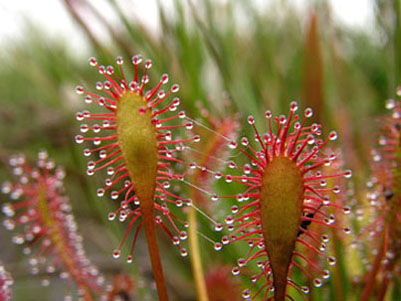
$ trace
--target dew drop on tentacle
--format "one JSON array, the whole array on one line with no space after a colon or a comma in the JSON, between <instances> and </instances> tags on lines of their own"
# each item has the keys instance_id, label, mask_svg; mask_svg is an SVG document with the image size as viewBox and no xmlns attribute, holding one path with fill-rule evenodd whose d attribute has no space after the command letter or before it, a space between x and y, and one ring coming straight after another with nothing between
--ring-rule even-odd
<instances>
[{"instance_id":1,"label":"dew drop on tentacle","mask_svg":"<svg viewBox=\"0 0 401 301\"><path fill-rule=\"evenodd\" d=\"M231 149L235 149L237 147L237 143L234 141L230 141L229 144L229 148Z\"/></svg>"},{"instance_id":2,"label":"dew drop on tentacle","mask_svg":"<svg viewBox=\"0 0 401 301\"><path fill-rule=\"evenodd\" d=\"M333 131L329 134L329 140L333 141L337 139L338 137L337 132Z\"/></svg>"},{"instance_id":3,"label":"dew drop on tentacle","mask_svg":"<svg viewBox=\"0 0 401 301\"><path fill-rule=\"evenodd\" d=\"M96 58L92 57L90 57L88 63L89 61L89 65L95 67L93 66L97 66L97 62Z\"/></svg>"},{"instance_id":4,"label":"dew drop on tentacle","mask_svg":"<svg viewBox=\"0 0 401 301\"><path fill-rule=\"evenodd\" d=\"M322 277L323 275L323 279L329 279L330 277L330 271L326 269L324 271L323 269L323 274Z\"/></svg>"},{"instance_id":5,"label":"dew drop on tentacle","mask_svg":"<svg viewBox=\"0 0 401 301\"><path fill-rule=\"evenodd\" d=\"M108 219L109 221L113 221L114 220L116 216L115 213L109 213L108 215Z\"/></svg>"},{"instance_id":6,"label":"dew drop on tentacle","mask_svg":"<svg viewBox=\"0 0 401 301\"><path fill-rule=\"evenodd\" d=\"M121 253L119 249L115 249L117 250L114 250L113 254L113 258L116 259L118 259L120 257L120 253Z\"/></svg>"},{"instance_id":7,"label":"dew drop on tentacle","mask_svg":"<svg viewBox=\"0 0 401 301\"><path fill-rule=\"evenodd\" d=\"M221 232L223 229L223 224L216 224L214 228L215 231L217 232Z\"/></svg>"},{"instance_id":8,"label":"dew drop on tentacle","mask_svg":"<svg viewBox=\"0 0 401 301\"><path fill-rule=\"evenodd\" d=\"M331 256L327 258L329 265L334 266L336 263L336 258L332 256Z\"/></svg>"},{"instance_id":9,"label":"dew drop on tentacle","mask_svg":"<svg viewBox=\"0 0 401 301\"><path fill-rule=\"evenodd\" d=\"M349 206L345 206L344 208L343 206L343 210L344 214L349 215L351 212L351 208Z\"/></svg>"},{"instance_id":10,"label":"dew drop on tentacle","mask_svg":"<svg viewBox=\"0 0 401 301\"><path fill-rule=\"evenodd\" d=\"M218 201L219 199L218 195L214 194L211 196L211 200L214 202Z\"/></svg>"},{"instance_id":11,"label":"dew drop on tentacle","mask_svg":"<svg viewBox=\"0 0 401 301\"><path fill-rule=\"evenodd\" d=\"M186 248L181 248L180 253L181 256L184 257L188 256L188 252L187 252Z\"/></svg>"},{"instance_id":12,"label":"dew drop on tentacle","mask_svg":"<svg viewBox=\"0 0 401 301\"><path fill-rule=\"evenodd\" d=\"M243 299L244 299L248 300L251 296L250 290L248 289L247 289L243 291L242 294Z\"/></svg>"},{"instance_id":13,"label":"dew drop on tentacle","mask_svg":"<svg viewBox=\"0 0 401 301\"><path fill-rule=\"evenodd\" d=\"M248 119L247 120L250 125L253 125L255 122L255 120L253 116L252 115L248 116Z\"/></svg>"},{"instance_id":14,"label":"dew drop on tentacle","mask_svg":"<svg viewBox=\"0 0 401 301\"><path fill-rule=\"evenodd\" d=\"M352 228L346 227L344 228L343 229L344 233L348 235L352 233L351 229Z\"/></svg>"},{"instance_id":15,"label":"dew drop on tentacle","mask_svg":"<svg viewBox=\"0 0 401 301\"><path fill-rule=\"evenodd\" d=\"M214 245L214 249L217 251L220 251L222 249L223 245L222 243L218 242L217 241Z\"/></svg>"},{"instance_id":16,"label":"dew drop on tentacle","mask_svg":"<svg viewBox=\"0 0 401 301\"><path fill-rule=\"evenodd\" d=\"M78 95L82 95L84 92L84 91L83 87L79 86L76 87L76 92Z\"/></svg>"},{"instance_id":17,"label":"dew drop on tentacle","mask_svg":"<svg viewBox=\"0 0 401 301\"><path fill-rule=\"evenodd\" d=\"M313 285L318 288L322 286L323 283L321 279L319 278L315 278L313 281Z\"/></svg>"},{"instance_id":18,"label":"dew drop on tentacle","mask_svg":"<svg viewBox=\"0 0 401 301\"><path fill-rule=\"evenodd\" d=\"M306 108L304 112L305 117L307 118L311 118L313 115L313 110L310 108Z\"/></svg>"},{"instance_id":19,"label":"dew drop on tentacle","mask_svg":"<svg viewBox=\"0 0 401 301\"><path fill-rule=\"evenodd\" d=\"M239 267L234 267L232 270L232 275L237 276L240 274L240 270Z\"/></svg>"},{"instance_id":20,"label":"dew drop on tentacle","mask_svg":"<svg viewBox=\"0 0 401 301\"><path fill-rule=\"evenodd\" d=\"M85 138L81 135L76 135L75 138L75 142L79 144L83 143L84 139Z\"/></svg>"},{"instance_id":21,"label":"dew drop on tentacle","mask_svg":"<svg viewBox=\"0 0 401 301\"><path fill-rule=\"evenodd\" d=\"M352 178L352 171L350 170L346 170L344 174L345 178L349 179Z\"/></svg>"},{"instance_id":22,"label":"dew drop on tentacle","mask_svg":"<svg viewBox=\"0 0 401 301\"><path fill-rule=\"evenodd\" d=\"M99 197L103 197L105 192L105 189L101 188L100 187L97 191L97 196Z\"/></svg>"}]
</instances>

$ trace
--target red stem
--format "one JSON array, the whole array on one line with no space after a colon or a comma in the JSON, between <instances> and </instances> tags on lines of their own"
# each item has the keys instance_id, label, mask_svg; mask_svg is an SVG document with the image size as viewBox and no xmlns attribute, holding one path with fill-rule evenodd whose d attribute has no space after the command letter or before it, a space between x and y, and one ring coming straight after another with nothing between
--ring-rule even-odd
<instances>
[{"instance_id":1,"label":"red stem","mask_svg":"<svg viewBox=\"0 0 401 301\"><path fill-rule=\"evenodd\" d=\"M390 282L390 278L386 277L385 278L382 282L382 285L379 292L377 296L377 300L381 300L380 301L384 300L384 298L387 292L388 287Z\"/></svg>"},{"instance_id":2,"label":"red stem","mask_svg":"<svg viewBox=\"0 0 401 301\"><path fill-rule=\"evenodd\" d=\"M364 289L361 297L361 301L368 301L370 297L375 286L376 277L378 273L381 266L381 263L386 250L386 246L388 234L388 228L386 228L384 232L383 238L383 242L380 248L380 250L376 256L372 269L368 275L367 276L365 283L365 289Z\"/></svg>"},{"instance_id":3,"label":"red stem","mask_svg":"<svg viewBox=\"0 0 401 301\"><path fill-rule=\"evenodd\" d=\"M143 220L148 248L149 255L151 260L151 264L159 298L160 301L167 301L168 297L166 285L165 281L161 262L159 249L157 241L156 232L156 224L154 218L154 208L141 208L143 215Z\"/></svg>"}]
</instances>

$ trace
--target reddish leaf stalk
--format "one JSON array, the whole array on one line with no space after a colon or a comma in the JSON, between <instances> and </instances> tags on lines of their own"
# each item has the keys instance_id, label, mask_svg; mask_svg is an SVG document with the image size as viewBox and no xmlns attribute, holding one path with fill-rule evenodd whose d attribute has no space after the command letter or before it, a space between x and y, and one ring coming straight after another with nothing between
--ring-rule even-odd
<instances>
[{"instance_id":1,"label":"reddish leaf stalk","mask_svg":"<svg viewBox=\"0 0 401 301\"><path fill-rule=\"evenodd\" d=\"M365 281L364 289L361 296L361 301L365 301L369 300L376 286L376 278L379 272L382 267L382 261L385 255L385 245L387 229L383 232L383 241L381 244L380 249L376 256L374 260L373 265L366 278Z\"/></svg>"},{"instance_id":2,"label":"reddish leaf stalk","mask_svg":"<svg viewBox=\"0 0 401 301\"><path fill-rule=\"evenodd\" d=\"M154 220L154 215L152 207L152 212L146 213L146 211L143 211L144 219L145 233L147 241L148 249L151 261L154 279L155 279L157 289L160 301L168 300L167 288L165 282L160 255L159 249L156 236L156 226Z\"/></svg>"}]
</instances>

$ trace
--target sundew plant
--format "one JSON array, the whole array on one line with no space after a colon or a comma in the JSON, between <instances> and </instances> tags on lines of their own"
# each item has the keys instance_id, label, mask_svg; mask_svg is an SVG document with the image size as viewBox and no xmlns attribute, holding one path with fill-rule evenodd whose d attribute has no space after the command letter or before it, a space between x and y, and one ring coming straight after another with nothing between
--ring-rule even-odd
<instances>
[{"instance_id":1,"label":"sundew plant","mask_svg":"<svg viewBox=\"0 0 401 301\"><path fill-rule=\"evenodd\" d=\"M303 1L301 7L290 1L216 1L202 0L158 2L146 12L153 12L152 22L141 15L135 1L59 1L65 15L73 22L77 40L50 34L48 28L37 26L33 20L34 10L25 16L20 35L1 41L2 66L0 73L1 246L0 251L0 300L276 300L401 300L401 3L397 0L370 2L369 26L351 26L338 20L329 3Z\"/></svg>"}]
</instances>

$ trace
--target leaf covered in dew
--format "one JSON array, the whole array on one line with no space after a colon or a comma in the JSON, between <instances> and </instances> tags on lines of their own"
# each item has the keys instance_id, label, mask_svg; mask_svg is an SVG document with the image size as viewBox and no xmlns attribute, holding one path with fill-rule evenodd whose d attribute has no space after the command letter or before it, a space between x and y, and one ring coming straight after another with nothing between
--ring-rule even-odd
<instances>
[{"instance_id":1,"label":"leaf covered in dew","mask_svg":"<svg viewBox=\"0 0 401 301\"><path fill-rule=\"evenodd\" d=\"M326 233L320 236L309 228L311 223L343 231L347 234L351 232L350 228L335 225L335 214L327 214L327 207L343 211L336 203L337 195L341 193L341 187L321 185L322 181L334 178L351 177L351 171L340 171L333 174L327 173L323 167L330 165L336 160L335 156L325 156L322 151L328 142L337 139L337 133L331 132L325 140L318 138L321 134L321 126L317 124L308 125L306 120L314 115L311 109L306 109L302 119L295 113L299 106L293 101L288 116L273 117L270 111L265 112L268 123L268 133L261 135L256 128L253 116L248 117L248 122L254 130L256 146L246 136L240 139L241 146L232 140L228 146L241 152L250 162L238 167L239 175L226 175L224 180L241 184L247 187L245 191L234 196L239 203L232 215L226 217L226 224L231 235L223 237L221 245L225 245L241 241L248 244L249 250L245 257L241 259L233 270L233 275L239 275L242 267L256 265L259 272L251 277L253 285L242 293L244 299L274 296L274 300L284 300L289 294L288 286L301 293L309 293L309 288L296 283L290 278L292 270L296 268L312 280L314 287L320 287L330 275L329 271L317 265L317 257L325 257L330 265L335 265L335 258L325 254L327 238ZM258 285L259 289L252 289Z\"/></svg>"},{"instance_id":2,"label":"leaf covered in dew","mask_svg":"<svg viewBox=\"0 0 401 301\"><path fill-rule=\"evenodd\" d=\"M117 57L118 71L111 66L100 66L94 58L89 59L90 65L96 68L106 81L97 83L96 87L102 93L96 94L77 86L77 94L86 94L85 101L104 108L103 113L77 112L78 121L87 120L93 124L81 124L81 132L86 133L91 130L95 135L76 135L76 143L93 142L94 148L84 150L84 155L95 157L88 165L87 173L91 176L99 171L105 171L110 177L105 179L105 187L98 189L97 193L100 198L108 191L112 199L121 201L119 209L109 214L109 221L118 217L119 221L128 223L124 238L113 254L113 258L119 258L122 248L132 229L136 228L132 238L131 249L127 258L128 263L133 262L133 253L140 229L144 228L154 275L160 299L167 299L167 294L156 236L156 227L160 226L171 239L174 245L179 247L181 240L186 240L187 236L184 223L170 211L171 207L181 207L185 204L190 206L192 202L168 190L172 181L184 181L184 176L174 173L175 164L190 165L177 157L185 149L184 145L200 141L198 134L186 139L179 137L179 129L192 129L193 123L187 119L184 111L176 112L180 102L179 98L170 99L171 95L179 91L179 86L173 83L166 92L161 88L168 83L168 74L163 74L159 82L148 91L149 80L148 72L152 65L149 59L144 64L144 74L140 77L142 57L136 54L132 59L134 70L133 76L126 75L123 66L123 58ZM180 252L181 256L187 256L187 250L181 247Z\"/></svg>"},{"instance_id":3,"label":"leaf covered in dew","mask_svg":"<svg viewBox=\"0 0 401 301\"><path fill-rule=\"evenodd\" d=\"M380 127L377 140L378 144L376 148L372 151L372 175L369 186L371 186L367 196L370 203L373 216L372 220L361 232L361 236L368 240L372 250L372 254L370 254L370 270L364 280L365 284L362 296L362 300L367 300L372 294L377 280L380 285L376 297L381 299L385 297L393 275L397 275L398 271L401 267L399 260L401 253L401 143L401 100L389 100L385 106L391 112L380 119Z\"/></svg>"},{"instance_id":4,"label":"leaf covered in dew","mask_svg":"<svg viewBox=\"0 0 401 301\"><path fill-rule=\"evenodd\" d=\"M15 177L15 182L5 182L2 187L2 192L10 196L11 202L3 204L3 212L8 218L3 222L6 229L20 231L12 239L15 244L24 245L24 254L29 255L32 275L36 275L41 271L45 273L41 283L44 287L50 285L49 277L55 273L59 273L60 277L74 283L79 295L85 300L91 300L96 296L102 296L105 291L103 287L104 281L98 270L87 258L82 243L82 238L77 231L77 226L71 211L70 203L64 192L63 180L65 173L63 169L56 166L54 162L48 159L46 152L39 152L36 166L29 165L23 156L13 156L9 162Z\"/></svg>"}]
</instances>

